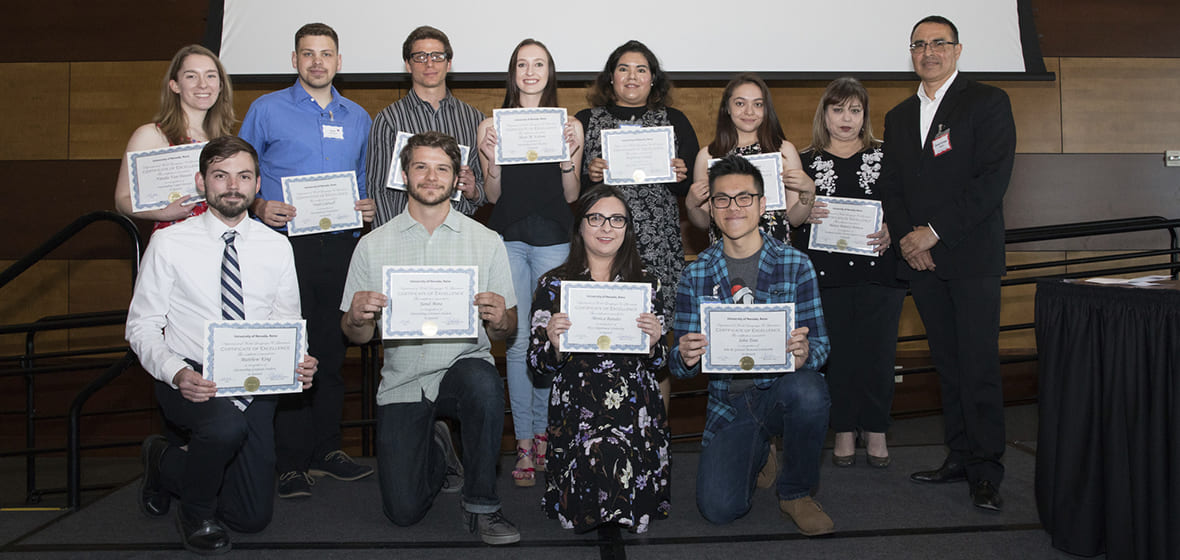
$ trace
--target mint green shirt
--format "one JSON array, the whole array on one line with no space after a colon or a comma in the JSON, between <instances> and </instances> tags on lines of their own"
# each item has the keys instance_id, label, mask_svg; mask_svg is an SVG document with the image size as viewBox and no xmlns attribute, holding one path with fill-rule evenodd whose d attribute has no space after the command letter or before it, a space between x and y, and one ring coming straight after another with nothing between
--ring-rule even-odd
<instances>
[{"instance_id":1,"label":"mint green shirt","mask_svg":"<svg viewBox=\"0 0 1180 560\"><path fill-rule=\"evenodd\" d=\"M497 234L475 221L452 209L443 223L431 234L407 212L403 212L360 239L353 254L340 309L347 312L357 291L382 291L382 267L387 266L478 266L478 292L492 292L503 296L507 310L517 305L505 246ZM384 363L376 399L378 405L419 402L423 396L432 401L436 399L442 378L449 367L459 359L476 358L493 363L488 335L481 326L476 339L412 340L383 340Z\"/></svg>"}]
</instances>

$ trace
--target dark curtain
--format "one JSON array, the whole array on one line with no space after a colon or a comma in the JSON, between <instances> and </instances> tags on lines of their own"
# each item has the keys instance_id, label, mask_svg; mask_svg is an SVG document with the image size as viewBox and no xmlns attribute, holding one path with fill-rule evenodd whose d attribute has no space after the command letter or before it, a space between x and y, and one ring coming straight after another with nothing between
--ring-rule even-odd
<instances>
[{"instance_id":1,"label":"dark curtain","mask_svg":"<svg viewBox=\"0 0 1180 560\"><path fill-rule=\"evenodd\" d=\"M1054 281L1037 283L1035 316L1040 388L1036 475L1036 494L1039 516L1055 547L1074 554L1090 556L1106 552L1108 558L1176 558L1180 551L1180 515L1172 511L1180 505L1180 413L1174 408L1180 401L1180 291L1173 289L1144 289Z\"/></svg>"}]
</instances>

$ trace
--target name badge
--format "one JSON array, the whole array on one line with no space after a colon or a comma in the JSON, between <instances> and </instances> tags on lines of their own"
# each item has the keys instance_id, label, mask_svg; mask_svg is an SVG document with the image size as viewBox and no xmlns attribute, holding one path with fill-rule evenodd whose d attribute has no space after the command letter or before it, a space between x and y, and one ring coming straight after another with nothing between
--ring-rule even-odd
<instances>
[{"instance_id":1,"label":"name badge","mask_svg":"<svg viewBox=\"0 0 1180 560\"><path fill-rule=\"evenodd\" d=\"M343 140L344 139L343 126L329 125L324 124L322 127L323 138Z\"/></svg>"},{"instance_id":2,"label":"name badge","mask_svg":"<svg viewBox=\"0 0 1180 560\"><path fill-rule=\"evenodd\" d=\"M934 138L932 142L932 149L935 157L939 156L951 150L952 147L949 135L951 129L945 129Z\"/></svg>"}]
</instances>

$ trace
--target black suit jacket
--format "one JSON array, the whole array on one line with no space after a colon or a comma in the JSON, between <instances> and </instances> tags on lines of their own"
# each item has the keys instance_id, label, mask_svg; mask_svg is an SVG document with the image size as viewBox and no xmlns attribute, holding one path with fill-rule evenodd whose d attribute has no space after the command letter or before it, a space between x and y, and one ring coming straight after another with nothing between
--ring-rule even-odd
<instances>
[{"instance_id":1,"label":"black suit jacket","mask_svg":"<svg viewBox=\"0 0 1180 560\"><path fill-rule=\"evenodd\" d=\"M949 87L937 111L924 144L919 146L920 102L916 94L890 110L885 119L884 152L880 182L885 215L892 239L899 240L917 226L930 224L941 239L931 251L937 276L944 279L1003 274L1005 265L1004 228L1002 202L1013 168L1016 141L1015 126L1008 96L1002 89L968 80L960 74ZM932 139L949 128L951 149L937 156L933 154ZM899 277L910 278L916 272L903 260L899 260Z\"/></svg>"}]
</instances>

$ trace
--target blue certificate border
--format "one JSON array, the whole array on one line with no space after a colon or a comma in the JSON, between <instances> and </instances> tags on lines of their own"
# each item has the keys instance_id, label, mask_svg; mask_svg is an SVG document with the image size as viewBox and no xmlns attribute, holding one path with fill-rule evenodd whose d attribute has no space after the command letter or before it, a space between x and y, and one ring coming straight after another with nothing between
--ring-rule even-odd
<instances>
[{"instance_id":1,"label":"blue certificate border","mask_svg":"<svg viewBox=\"0 0 1180 560\"><path fill-rule=\"evenodd\" d=\"M593 289L601 289L605 291L637 291L641 292L648 291L648 296L645 300L644 312L651 312L651 285L639 282L563 282L560 289L560 312L568 314L568 291L570 287L581 288L593 283ZM559 347L565 352L618 353L633 353L648 352L650 347L650 335L641 331L642 339L639 345L611 344L611 351L604 352L595 344L572 344L568 342L568 331L559 336Z\"/></svg>"},{"instance_id":2,"label":"blue certificate border","mask_svg":"<svg viewBox=\"0 0 1180 560\"><path fill-rule=\"evenodd\" d=\"M205 326L204 377L208 379L214 378L216 365L213 347L213 333L215 328L252 329L264 329L289 328L296 329L296 337L294 363L297 367L307 350L306 327L306 321L302 320L286 321L241 321L223 320L221 321L208 321ZM263 385L256 391L250 392L240 387L218 387L216 397L239 396L253 396L269 394L300 392L302 385L297 378L293 369L292 374L293 383L281 385Z\"/></svg>"},{"instance_id":3,"label":"blue certificate border","mask_svg":"<svg viewBox=\"0 0 1180 560\"><path fill-rule=\"evenodd\" d=\"M354 203L359 201L359 191L355 171L348 171L344 172L338 172L287 177L281 178L284 199L286 203L296 206L291 190L292 184L315 181L335 179L341 177L346 177L350 178ZM296 235L337 231L355 229L363 227L362 212L356 211L354 221L349 222L335 223L327 229L323 229L317 226L293 227L293 222L288 224L287 232L289 236Z\"/></svg>"},{"instance_id":4,"label":"blue certificate border","mask_svg":"<svg viewBox=\"0 0 1180 560\"><path fill-rule=\"evenodd\" d=\"M402 191L406 191L407 187L405 183L400 180L401 175L400 154L406 143L415 134L404 131L399 131L396 138L394 146L393 155L390 161L385 188ZM461 165L467 165L470 152L470 147L459 144L461 155ZM463 195L457 188L451 198L453 200L458 200ZM457 175L460 170L456 170Z\"/></svg>"},{"instance_id":5,"label":"blue certificate border","mask_svg":"<svg viewBox=\"0 0 1180 560\"><path fill-rule=\"evenodd\" d=\"M131 194L133 210L137 212L167 207L170 201L159 201L145 204L140 201L141 194L136 176L139 158L184 151L201 151L207 142L187 144L152 150L139 151L128 153L128 177ZM190 204L204 200L196 190L195 173Z\"/></svg>"},{"instance_id":6,"label":"blue certificate border","mask_svg":"<svg viewBox=\"0 0 1180 560\"><path fill-rule=\"evenodd\" d=\"M560 114L562 131L562 150L561 154L550 156L540 156L536 159L531 161L524 157L507 157L503 155L502 149L503 143L496 142L495 164L499 165L526 164L568 161L570 157L568 144L564 138L564 128L568 121L568 112L563 108L555 108L546 107L542 108L529 108L497 109L493 110L494 127L498 136L503 114Z\"/></svg>"},{"instance_id":7,"label":"blue certificate border","mask_svg":"<svg viewBox=\"0 0 1180 560\"><path fill-rule=\"evenodd\" d=\"M629 127L614 129L605 129L601 131L601 142L603 158L610 162L610 146L609 137L616 136L651 134L666 134L668 138L668 175L645 177L642 182L637 182L630 176L615 176L608 167L604 172L604 182L609 185L628 185L639 184L672 183L676 182L674 169L670 161L676 157L674 128L670 126L662 126L660 127Z\"/></svg>"},{"instance_id":8,"label":"blue certificate border","mask_svg":"<svg viewBox=\"0 0 1180 560\"><path fill-rule=\"evenodd\" d=\"M775 179L773 184L768 184L765 176L763 177L764 187L764 193L772 189L776 190L779 197L780 203L772 204L768 198L766 211L777 211L786 210L785 196L785 188L782 181L783 165L783 158L781 152L774 152L770 153L756 154L742 156L757 167L756 161L771 161L773 156L775 163ZM712 158L708 160L707 165L710 168L722 158Z\"/></svg>"},{"instance_id":9,"label":"blue certificate border","mask_svg":"<svg viewBox=\"0 0 1180 560\"><path fill-rule=\"evenodd\" d=\"M847 248L841 249L834 245L817 242L817 226L812 224L808 244L808 249L815 250L870 256L877 256L876 251L871 249ZM883 224L883 204L879 201L871 199L862 199L839 197L828 197L818 196L817 201L830 202L834 200L841 204L856 206L876 206L876 223Z\"/></svg>"},{"instance_id":10,"label":"blue certificate border","mask_svg":"<svg viewBox=\"0 0 1180 560\"><path fill-rule=\"evenodd\" d=\"M748 310L748 311L769 312L782 311L786 313L788 330L784 344L785 348L789 341L791 326L794 325L794 303L740 305L731 303L719 303L701 302L700 309L701 332L705 334L707 339L711 339L711 313L718 311L729 312ZM752 369L746 370L737 365L722 365L713 363L711 347L706 346L706 351L701 360L702 371L710 373L740 374L763 373L782 373L793 371L793 363L783 364L755 365ZM793 360L792 353L786 353L787 360Z\"/></svg>"},{"instance_id":11,"label":"blue certificate border","mask_svg":"<svg viewBox=\"0 0 1180 560\"><path fill-rule=\"evenodd\" d=\"M477 319L477 308L473 305L469 306L468 323L466 329L440 329L434 336L426 337L420 330L398 331L392 328L392 296L388 306L383 310L382 319L382 339L426 339L449 338L477 338L479 323ZM412 273L458 273L467 274L471 293L473 297L478 291L477 279L478 275L478 267L472 266L440 266L428 267L406 266L384 266L382 272L382 293L389 297L392 291L392 281L391 274Z\"/></svg>"}]
</instances>

